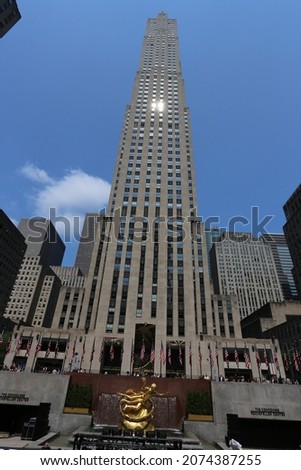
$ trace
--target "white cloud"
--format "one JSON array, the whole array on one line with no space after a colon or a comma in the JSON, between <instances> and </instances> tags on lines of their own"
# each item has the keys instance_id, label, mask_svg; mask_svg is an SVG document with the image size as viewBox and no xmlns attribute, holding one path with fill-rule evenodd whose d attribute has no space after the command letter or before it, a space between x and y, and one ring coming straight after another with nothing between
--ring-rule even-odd
<instances>
[{"instance_id":1,"label":"white cloud","mask_svg":"<svg viewBox=\"0 0 301 470\"><path fill-rule=\"evenodd\" d=\"M21 173L27 178L40 183L46 183L48 184L53 182L53 181L44 170L38 168L32 164L28 163L26 163L20 170Z\"/></svg>"},{"instance_id":2,"label":"white cloud","mask_svg":"<svg viewBox=\"0 0 301 470\"><path fill-rule=\"evenodd\" d=\"M19 170L25 177L40 184L38 188L34 188L34 193L28 195L34 207L34 212L33 216L40 216L50 218L50 213L57 218L65 218L70 222L71 232L73 234L74 221L79 219L81 228L84 217L87 212L98 212L106 206L108 201L110 189L110 184L106 181L98 177L90 175L79 169L67 171L65 175L59 179L55 179L49 176L46 171L37 167L32 164L28 163ZM58 221L57 228L64 241L69 234L64 227L64 223Z\"/></svg>"}]
</instances>

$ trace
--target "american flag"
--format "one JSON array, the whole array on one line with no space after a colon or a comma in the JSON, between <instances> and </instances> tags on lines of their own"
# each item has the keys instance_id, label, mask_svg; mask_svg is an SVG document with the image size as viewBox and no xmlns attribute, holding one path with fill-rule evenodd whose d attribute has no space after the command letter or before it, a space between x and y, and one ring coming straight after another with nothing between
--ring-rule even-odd
<instances>
[{"instance_id":1,"label":"american flag","mask_svg":"<svg viewBox=\"0 0 301 470\"><path fill-rule=\"evenodd\" d=\"M10 352L12 343L12 336L11 336L8 342L6 349L5 354L8 354Z\"/></svg>"},{"instance_id":2,"label":"american flag","mask_svg":"<svg viewBox=\"0 0 301 470\"><path fill-rule=\"evenodd\" d=\"M250 367L250 361L248 353L245 347L244 353L245 367L248 368Z\"/></svg>"},{"instance_id":3,"label":"american flag","mask_svg":"<svg viewBox=\"0 0 301 470\"><path fill-rule=\"evenodd\" d=\"M200 365L202 362L202 358L201 345L199 343L198 349L199 361Z\"/></svg>"},{"instance_id":4,"label":"american flag","mask_svg":"<svg viewBox=\"0 0 301 470\"><path fill-rule=\"evenodd\" d=\"M23 340L21 335L20 337L17 344L16 351L15 350L16 355L18 354L22 346Z\"/></svg>"},{"instance_id":5,"label":"american flag","mask_svg":"<svg viewBox=\"0 0 301 470\"><path fill-rule=\"evenodd\" d=\"M180 346L179 349L179 363L181 367L183 365L182 356L182 350Z\"/></svg>"},{"instance_id":6,"label":"american flag","mask_svg":"<svg viewBox=\"0 0 301 470\"><path fill-rule=\"evenodd\" d=\"M171 366L172 358L172 354L170 345L169 344L168 351L168 362Z\"/></svg>"},{"instance_id":7,"label":"american flag","mask_svg":"<svg viewBox=\"0 0 301 470\"><path fill-rule=\"evenodd\" d=\"M51 340L49 340L47 350L46 349L45 357L48 357L50 353L51 349Z\"/></svg>"},{"instance_id":8,"label":"american flag","mask_svg":"<svg viewBox=\"0 0 301 470\"><path fill-rule=\"evenodd\" d=\"M192 362L192 348L191 343L190 341L189 348L189 363L191 366Z\"/></svg>"},{"instance_id":9,"label":"american flag","mask_svg":"<svg viewBox=\"0 0 301 470\"><path fill-rule=\"evenodd\" d=\"M56 359L59 353L59 342L57 339L55 347L55 357Z\"/></svg>"},{"instance_id":10,"label":"american flag","mask_svg":"<svg viewBox=\"0 0 301 470\"><path fill-rule=\"evenodd\" d=\"M283 356L285 370L288 371L289 369L289 363L288 358L286 353L284 353Z\"/></svg>"},{"instance_id":11,"label":"american flag","mask_svg":"<svg viewBox=\"0 0 301 470\"><path fill-rule=\"evenodd\" d=\"M229 369L229 353L227 347L227 345L224 351L224 357L226 364L227 362L227 366Z\"/></svg>"},{"instance_id":12,"label":"american flag","mask_svg":"<svg viewBox=\"0 0 301 470\"><path fill-rule=\"evenodd\" d=\"M92 349L90 357L90 363L92 363L94 357L95 349L95 337L93 341Z\"/></svg>"},{"instance_id":13,"label":"american flag","mask_svg":"<svg viewBox=\"0 0 301 470\"><path fill-rule=\"evenodd\" d=\"M155 351L153 343L152 345L150 355L150 361L152 364L155 360Z\"/></svg>"},{"instance_id":14,"label":"american flag","mask_svg":"<svg viewBox=\"0 0 301 470\"><path fill-rule=\"evenodd\" d=\"M165 364L166 361L165 354L162 341L161 340L160 353L160 362L161 364Z\"/></svg>"},{"instance_id":15,"label":"american flag","mask_svg":"<svg viewBox=\"0 0 301 470\"><path fill-rule=\"evenodd\" d=\"M111 343L110 350L110 360L111 362L114 358L114 348L113 343Z\"/></svg>"},{"instance_id":16,"label":"american flag","mask_svg":"<svg viewBox=\"0 0 301 470\"><path fill-rule=\"evenodd\" d=\"M293 354L293 359L294 367L297 372L299 372L299 368L298 355L296 351L294 351Z\"/></svg>"},{"instance_id":17,"label":"american flag","mask_svg":"<svg viewBox=\"0 0 301 470\"><path fill-rule=\"evenodd\" d=\"M31 335L27 342L26 352L26 356L29 356L30 351L32 343L32 337Z\"/></svg>"},{"instance_id":18,"label":"american flag","mask_svg":"<svg viewBox=\"0 0 301 470\"><path fill-rule=\"evenodd\" d=\"M279 369L279 364L277 351L276 347L274 347L273 352L273 356L274 362L276 366L277 369Z\"/></svg>"},{"instance_id":19,"label":"american flag","mask_svg":"<svg viewBox=\"0 0 301 470\"><path fill-rule=\"evenodd\" d=\"M258 349L257 348L256 346L255 355L256 358L258 369L261 365L261 361Z\"/></svg>"},{"instance_id":20,"label":"american flag","mask_svg":"<svg viewBox=\"0 0 301 470\"><path fill-rule=\"evenodd\" d=\"M214 367L215 365L214 357L213 357L211 349L210 342L208 346L209 350L209 359L210 367Z\"/></svg>"},{"instance_id":21,"label":"american flag","mask_svg":"<svg viewBox=\"0 0 301 470\"><path fill-rule=\"evenodd\" d=\"M216 359L218 359L219 355L218 346L217 348L217 344L216 342L215 353Z\"/></svg>"},{"instance_id":22,"label":"american flag","mask_svg":"<svg viewBox=\"0 0 301 470\"><path fill-rule=\"evenodd\" d=\"M35 354L36 354L41 350L42 346L42 338L40 334L40 336L36 347L36 351Z\"/></svg>"},{"instance_id":23,"label":"american flag","mask_svg":"<svg viewBox=\"0 0 301 470\"><path fill-rule=\"evenodd\" d=\"M145 344L144 339L143 339L141 347L140 356L140 360L143 361L145 356Z\"/></svg>"},{"instance_id":24,"label":"american flag","mask_svg":"<svg viewBox=\"0 0 301 470\"><path fill-rule=\"evenodd\" d=\"M238 368L239 368L239 357L238 352L235 346L234 357L235 361Z\"/></svg>"}]
</instances>

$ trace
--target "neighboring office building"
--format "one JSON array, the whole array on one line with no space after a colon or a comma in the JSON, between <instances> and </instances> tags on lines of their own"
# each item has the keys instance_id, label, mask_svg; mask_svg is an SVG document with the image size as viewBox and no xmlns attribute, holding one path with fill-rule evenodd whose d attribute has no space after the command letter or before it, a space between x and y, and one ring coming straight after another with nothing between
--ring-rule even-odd
<instances>
[{"instance_id":1,"label":"neighboring office building","mask_svg":"<svg viewBox=\"0 0 301 470\"><path fill-rule=\"evenodd\" d=\"M36 326L51 327L52 321L61 284L60 280L49 266L50 262L56 265L60 264L64 253L65 247L62 241L51 222L43 218L38 218L34 219L21 219L19 226L19 230L25 237L27 248L17 277L8 302L5 313L6 317L18 323L22 322Z\"/></svg>"},{"instance_id":2,"label":"neighboring office building","mask_svg":"<svg viewBox=\"0 0 301 470\"><path fill-rule=\"evenodd\" d=\"M219 242L214 243L210 253L214 292L222 294L236 294L238 299L238 306L242 320L263 305L270 301L282 301L283 297L281 288L272 251L270 246L256 239L247 233L224 233Z\"/></svg>"},{"instance_id":3,"label":"neighboring office building","mask_svg":"<svg viewBox=\"0 0 301 470\"><path fill-rule=\"evenodd\" d=\"M92 256L96 241L97 231L97 224L100 217L103 217L103 215L96 213L86 213L85 219L77 252L75 263L75 267L78 267L85 277L88 275Z\"/></svg>"},{"instance_id":4,"label":"neighboring office building","mask_svg":"<svg viewBox=\"0 0 301 470\"><path fill-rule=\"evenodd\" d=\"M2 209L0 209L0 317L4 316L5 309L8 301L23 259L26 248L24 237Z\"/></svg>"},{"instance_id":5,"label":"neighboring office building","mask_svg":"<svg viewBox=\"0 0 301 470\"><path fill-rule=\"evenodd\" d=\"M287 244L286 239L284 234L276 234L272 233L262 235L261 239L270 246L272 251L283 295L284 300L293 300L298 298L297 290L292 273L293 264Z\"/></svg>"},{"instance_id":6,"label":"neighboring office building","mask_svg":"<svg viewBox=\"0 0 301 470\"><path fill-rule=\"evenodd\" d=\"M25 256L32 257L40 256L44 264L48 266L54 265L55 266L60 266L62 262L65 250L65 245L56 229L51 221L42 217L36 217L29 219L21 219L19 223L18 228L25 238L27 246Z\"/></svg>"},{"instance_id":7,"label":"neighboring office building","mask_svg":"<svg viewBox=\"0 0 301 470\"><path fill-rule=\"evenodd\" d=\"M0 38L2 38L17 22L22 18L17 5L16 0L0 0Z\"/></svg>"},{"instance_id":8,"label":"neighboring office building","mask_svg":"<svg viewBox=\"0 0 301 470\"><path fill-rule=\"evenodd\" d=\"M296 285L299 297L301 300L301 183L290 197L283 207L286 218L286 222L283 228L288 247L290 252L293 264L293 275Z\"/></svg>"}]
</instances>

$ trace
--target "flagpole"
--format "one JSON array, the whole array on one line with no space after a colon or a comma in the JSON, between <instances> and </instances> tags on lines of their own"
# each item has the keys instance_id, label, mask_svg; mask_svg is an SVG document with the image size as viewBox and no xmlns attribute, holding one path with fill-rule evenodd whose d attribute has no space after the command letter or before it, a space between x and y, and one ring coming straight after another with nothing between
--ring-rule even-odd
<instances>
[{"instance_id":1,"label":"flagpole","mask_svg":"<svg viewBox=\"0 0 301 470\"><path fill-rule=\"evenodd\" d=\"M255 344L255 349L256 359L258 371L259 376L259 380L260 382L262 381L261 377L261 373L260 366L261 365L259 353L257 346Z\"/></svg>"},{"instance_id":2,"label":"flagpole","mask_svg":"<svg viewBox=\"0 0 301 470\"><path fill-rule=\"evenodd\" d=\"M212 362L211 351L211 347L210 342L208 343L209 355L210 371L210 377L212 381Z\"/></svg>"},{"instance_id":3,"label":"flagpole","mask_svg":"<svg viewBox=\"0 0 301 470\"><path fill-rule=\"evenodd\" d=\"M200 374L200 378L201 378L203 374L202 373L202 358L201 345L199 341L199 358Z\"/></svg>"},{"instance_id":4,"label":"flagpole","mask_svg":"<svg viewBox=\"0 0 301 470\"><path fill-rule=\"evenodd\" d=\"M218 350L217 343L216 341L216 346L215 353L217 365L218 375L218 381L220 376L219 361L219 355Z\"/></svg>"}]
</instances>

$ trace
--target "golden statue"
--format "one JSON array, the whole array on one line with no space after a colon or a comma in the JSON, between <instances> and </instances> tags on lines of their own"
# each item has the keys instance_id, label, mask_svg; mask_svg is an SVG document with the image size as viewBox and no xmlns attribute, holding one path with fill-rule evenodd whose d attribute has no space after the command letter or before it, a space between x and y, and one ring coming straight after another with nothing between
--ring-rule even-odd
<instances>
[{"instance_id":1,"label":"golden statue","mask_svg":"<svg viewBox=\"0 0 301 470\"><path fill-rule=\"evenodd\" d=\"M129 388L125 393L117 393L121 396L120 403L120 412L122 416L122 424L126 429L137 430L154 430L153 419L154 405L151 399L154 396L162 396L167 393L160 393L156 391L156 384L154 383L149 386L146 386L146 378L142 377L142 381L143 383L139 392Z\"/></svg>"}]
</instances>

